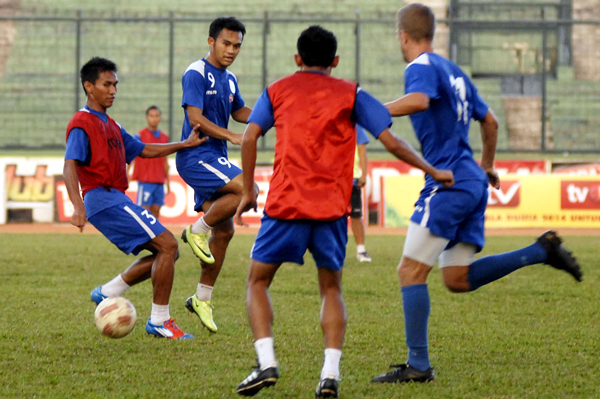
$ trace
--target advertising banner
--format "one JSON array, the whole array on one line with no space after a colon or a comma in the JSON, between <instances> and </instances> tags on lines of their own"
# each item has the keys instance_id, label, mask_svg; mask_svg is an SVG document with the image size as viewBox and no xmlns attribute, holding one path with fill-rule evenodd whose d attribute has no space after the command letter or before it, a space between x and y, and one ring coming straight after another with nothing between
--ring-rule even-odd
<instances>
[{"instance_id":1,"label":"advertising banner","mask_svg":"<svg viewBox=\"0 0 600 399\"><path fill-rule=\"evenodd\" d=\"M501 187L498 191L489 187L488 206L486 214L486 227L505 227L509 228L530 227L557 227L600 228L600 177L591 176L549 175L509 175L501 177ZM398 176L384 178L384 212L383 225L387 227L407 227L413 211L413 207L423 186L423 178L412 176Z\"/></svg>"}]
</instances>

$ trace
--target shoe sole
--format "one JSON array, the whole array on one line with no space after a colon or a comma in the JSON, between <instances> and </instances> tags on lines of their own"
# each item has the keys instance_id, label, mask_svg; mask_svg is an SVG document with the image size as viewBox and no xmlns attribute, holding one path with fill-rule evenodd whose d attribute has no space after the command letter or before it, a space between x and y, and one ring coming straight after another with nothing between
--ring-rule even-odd
<instances>
[{"instance_id":1,"label":"shoe sole","mask_svg":"<svg viewBox=\"0 0 600 399\"><path fill-rule=\"evenodd\" d=\"M183 230L181 237L183 242L189 245L193 252L195 256L199 258L202 261L208 264L212 264L216 261L215 260L211 253L210 257L200 248L195 245L192 241L188 241L186 233L187 228Z\"/></svg>"},{"instance_id":2,"label":"shoe sole","mask_svg":"<svg viewBox=\"0 0 600 399\"><path fill-rule=\"evenodd\" d=\"M192 304L190 300L187 300L185 306L188 311L194 314L198 317L201 322L201 323L210 333L214 334L218 331L216 330L214 330L214 331L206 325L202 319L194 309Z\"/></svg>"},{"instance_id":3,"label":"shoe sole","mask_svg":"<svg viewBox=\"0 0 600 399\"><path fill-rule=\"evenodd\" d=\"M277 378L272 377L261 381L251 386L246 387L242 389L236 390L236 394L237 393L244 396L253 396L257 394L261 390L264 388L268 388L275 385L277 381Z\"/></svg>"},{"instance_id":4,"label":"shoe sole","mask_svg":"<svg viewBox=\"0 0 600 399\"><path fill-rule=\"evenodd\" d=\"M327 389L328 390L323 390L319 396L319 394L315 394L315 398L319 399L320 398L338 398L338 395L336 391Z\"/></svg>"}]
</instances>

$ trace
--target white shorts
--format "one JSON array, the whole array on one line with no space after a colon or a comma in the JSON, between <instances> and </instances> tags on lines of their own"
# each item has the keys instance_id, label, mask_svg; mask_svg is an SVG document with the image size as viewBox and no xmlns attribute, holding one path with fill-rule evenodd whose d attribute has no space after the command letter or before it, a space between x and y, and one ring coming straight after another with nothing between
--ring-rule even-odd
<instances>
[{"instance_id":1,"label":"white shorts","mask_svg":"<svg viewBox=\"0 0 600 399\"><path fill-rule=\"evenodd\" d=\"M404 247L403 256L417 261L432 267L439 258L439 268L451 266L469 266L473 261L476 250L476 245L468 243L458 243L449 249L445 250L450 240L441 237L433 235L427 227L411 222L408 228L407 235Z\"/></svg>"}]
</instances>

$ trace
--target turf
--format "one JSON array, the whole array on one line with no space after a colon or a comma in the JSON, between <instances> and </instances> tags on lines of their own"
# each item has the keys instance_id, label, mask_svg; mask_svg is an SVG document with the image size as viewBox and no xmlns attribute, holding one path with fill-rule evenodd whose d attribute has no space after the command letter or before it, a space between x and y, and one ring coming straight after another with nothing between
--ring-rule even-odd
<instances>
[{"instance_id":1,"label":"turf","mask_svg":"<svg viewBox=\"0 0 600 399\"><path fill-rule=\"evenodd\" d=\"M150 311L151 286L148 282L135 287L125 295L138 307L138 325L128 337L116 340L102 337L93 324L94 305L89 300L89 290L113 277L132 261L99 235L50 235L2 234L0 252L0 291L2 295L0 326L0 398L99 398L110 397L129 398L186 397L219 398L235 397L234 387L250 373L255 357L245 313L245 281L253 236L234 237L213 298L219 333L210 336L184 308L184 300L194 291L200 269L187 247L182 246L172 296L171 314L186 331L196 334L195 340L176 342L150 338L143 327ZM405 361L402 309L395 273L403 242L403 237L368 236L368 249L374 260L372 264L360 264L354 259L355 245L350 242L343 284L349 319L342 365L341 398L596 398L600 387L597 291L599 276L597 237L567 237L567 244L578 256L585 270L584 282L578 285L570 276L545 266L529 267L471 294L455 295L443 289L437 268L429 280L432 303L430 330L430 351L437 375L436 382L425 385L372 385L369 379L385 371L389 363ZM287 264L280 269L271 290L275 313L276 352L281 365L281 378L275 387L259 394L263 398L312 397L322 362L322 339L318 319L320 304L313 261L307 257L304 267ZM491 237L484 253L504 251L530 243L534 237Z\"/></svg>"}]
</instances>

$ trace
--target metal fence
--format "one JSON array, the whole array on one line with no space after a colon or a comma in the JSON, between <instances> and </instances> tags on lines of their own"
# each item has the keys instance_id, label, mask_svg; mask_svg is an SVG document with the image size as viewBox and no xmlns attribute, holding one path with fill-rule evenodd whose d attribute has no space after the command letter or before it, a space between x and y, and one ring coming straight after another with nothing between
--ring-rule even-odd
<instances>
[{"instance_id":1,"label":"metal fence","mask_svg":"<svg viewBox=\"0 0 600 399\"><path fill-rule=\"evenodd\" d=\"M178 139L183 121L181 106L181 74L189 64L206 55L208 27L213 18L187 18L172 14L162 17L105 17L83 16L79 12L71 16L34 16L0 17L0 25L14 30L11 46L0 46L0 52L10 52L5 68L0 65L0 148L64 148L65 127L73 113L84 105L85 99L78 76L80 66L93 56L99 55L114 60L119 66L119 95L109 114L132 134L145 126L144 111L150 105L158 105L163 111L162 129L168 132L172 139ZM551 151L592 152L600 148L600 98L600 80L579 80L570 61L569 47L565 50L565 33L575 26L599 27L600 22L559 18L564 14L516 21L487 21L472 17L456 18L438 20L438 26L449 29L448 55L471 73L480 93L500 118L499 151ZM393 19L363 18L358 14L353 18L272 17L266 14L261 18L241 18L248 28L241 53L230 70L236 74L245 102L251 107L267 84L296 70L293 58L297 36L308 25L318 23L336 33L341 61L333 75L359 82L363 88L385 102L403 95L403 73L405 66L396 38ZM393 128L396 133L416 144L408 118L397 118ZM500 73L478 73L479 65L505 65ZM261 143L261 149L273 149L275 134L267 134ZM474 148L481 147L478 126L472 126L471 141ZM241 133L245 126L232 122L229 128ZM591 34L592 46L600 46ZM526 137L522 141L514 140L514 135ZM568 57L557 55L567 50ZM371 149L382 148L375 142Z\"/></svg>"}]
</instances>

